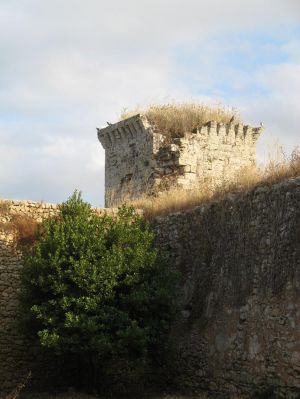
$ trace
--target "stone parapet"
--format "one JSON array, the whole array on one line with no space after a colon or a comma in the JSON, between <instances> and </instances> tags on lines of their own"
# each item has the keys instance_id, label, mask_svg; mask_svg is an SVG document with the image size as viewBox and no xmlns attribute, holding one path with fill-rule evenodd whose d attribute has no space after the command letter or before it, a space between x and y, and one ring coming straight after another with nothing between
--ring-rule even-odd
<instances>
[{"instance_id":1,"label":"stone parapet","mask_svg":"<svg viewBox=\"0 0 300 399\"><path fill-rule=\"evenodd\" d=\"M250 142L255 143L263 131L263 127L252 127L248 125L231 123L226 124L224 123L218 123L212 121L203 126L197 128L197 134L207 136L211 135L215 136L222 138L230 137L233 144L237 140L244 140Z\"/></svg>"},{"instance_id":2,"label":"stone parapet","mask_svg":"<svg viewBox=\"0 0 300 399\"><path fill-rule=\"evenodd\" d=\"M139 114L98 130L98 137L105 150L105 190L106 206L109 207L124 201L138 198L147 195L156 195L160 192L173 187L179 187L190 189L202 183L209 181L212 186L221 184L234 178L241 169L255 164L255 148L256 142L262 131L262 127L251 127L247 125L230 123L224 124L211 121L192 132L184 132L178 137L173 137L163 132L158 131L157 127L150 124L144 116Z\"/></svg>"},{"instance_id":3,"label":"stone parapet","mask_svg":"<svg viewBox=\"0 0 300 399\"><path fill-rule=\"evenodd\" d=\"M98 138L105 150L107 150L117 146L124 145L124 144L129 145L133 142L137 142L140 138L139 139L139 135L146 133L145 132L150 126L147 120L139 114L138 114L129 118L113 124L111 124L104 128L97 129L98 134Z\"/></svg>"}]
</instances>

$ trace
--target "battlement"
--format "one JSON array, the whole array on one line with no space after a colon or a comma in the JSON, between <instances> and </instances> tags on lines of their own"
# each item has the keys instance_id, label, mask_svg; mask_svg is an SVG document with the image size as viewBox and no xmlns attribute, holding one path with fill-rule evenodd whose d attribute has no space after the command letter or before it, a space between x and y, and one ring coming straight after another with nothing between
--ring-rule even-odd
<instances>
[{"instance_id":1,"label":"battlement","mask_svg":"<svg viewBox=\"0 0 300 399\"><path fill-rule=\"evenodd\" d=\"M145 133L150 126L147 120L139 114L138 114L129 118L113 124L111 124L106 127L101 129L97 129L98 133L98 138L101 143L105 149L108 149L125 143L129 145L133 142L135 142L140 139L138 136Z\"/></svg>"},{"instance_id":2,"label":"battlement","mask_svg":"<svg viewBox=\"0 0 300 399\"><path fill-rule=\"evenodd\" d=\"M211 121L206 124L198 128L197 129L197 134L202 135L208 135L208 136L212 135L220 137L230 137L234 140L235 139L239 139L237 140L243 139L248 141L252 141L255 143L259 137L262 131L262 127L252 127L248 125L240 124L228 123L228 124L213 122L215 121Z\"/></svg>"},{"instance_id":3,"label":"battlement","mask_svg":"<svg viewBox=\"0 0 300 399\"><path fill-rule=\"evenodd\" d=\"M150 132L154 135L156 134L165 135L156 130L148 121L146 117L140 114L138 114L126 119L125 119L101 129L97 128L98 138L105 150L122 143L127 143L129 144L138 140L140 135ZM216 135L220 137L224 137L229 136L233 138L257 141L262 131L262 127L252 127L248 125L229 123L228 124L211 121L206 124L197 128L196 133L200 135Z\"/></svg>"},{"instance_id":4,"label":"battlement","mask_svg":"<svg viewBox=\"0 0 300 399\"><path fill-rule=\"evenodd\" d=\"M262 127L252 127L248 125L231 123L219 123L211 121L190 132L183 132L175 137L168 133L159 131L156 126L150 124L145 116L138 114L98 130L98 138L105 150L105 198L106 206L115 205L127 199L137 198L144 195L152 195L175 186L189 189L202 182L209 181L213 184L217 185L232 178L241 168L255 164L255 148L256 142L262 131Z\"/></svg>"}]
</instances>

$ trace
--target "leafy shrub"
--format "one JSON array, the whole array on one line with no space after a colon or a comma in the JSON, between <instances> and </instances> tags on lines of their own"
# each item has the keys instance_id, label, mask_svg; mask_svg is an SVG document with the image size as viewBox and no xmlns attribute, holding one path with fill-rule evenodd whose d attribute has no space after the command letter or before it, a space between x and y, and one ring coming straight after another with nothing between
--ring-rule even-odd
<instances>
[{"instance_id":1,"label":"leafy shrub","mask_svg":"<svg viewBox=\"0 0 300 399\"><path fill-rule=\"evenodd\" d=\"M74 355L81 364L91 363L103 369L111 360L124 359L137 361L160 356L166 345L166 338L171 320L174 314L174 289L175 277L169 270L163 257L154 246L154 234L148 223L131 208L124 206L120 208L117 217L105 215L99 218L87 203L83 202L79 193L75 192L60 208L59 216L46 220L36 245L24 257L22 304L24 308L24 325L28 331L37 336L42 347L49 348L59 355Z\"/></svg>"}]
</instances>

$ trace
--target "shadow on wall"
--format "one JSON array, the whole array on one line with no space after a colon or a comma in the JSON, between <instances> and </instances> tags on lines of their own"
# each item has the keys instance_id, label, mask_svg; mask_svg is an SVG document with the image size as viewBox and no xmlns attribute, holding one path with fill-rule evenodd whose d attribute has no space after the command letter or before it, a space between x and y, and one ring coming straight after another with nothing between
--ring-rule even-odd
<instances>
[{"instance_id":1,"label":"shadow on wall","mask_svg":"<svg viewBox=\"0 0 300 399\"><path fill-rule=\"evenodd\" d=\"M0 201L0 328L0 395L5 395L18 389L31 371L33 377L27 386L38 386L43 380L43 386L47 386L47 382L51 378L54 382L53 375L57 380L58 386L60 382L58 367L52 355L45 352L41 353L36 342L25 337L21 332L19 321L21 312L19 301L21 282L20 272L22 267L20 246L32 243L36 233L36 229L42 219L56 212L56 206L30 202L14 201Z\"/></svg>"},{"instance_id":2,"label":"shadow on wall","mask_svg":"<svg viewBox=\"0 0 300 399\"><path fill-rule=\"evenodd\" d=\"M259 187L245 194L239 194L180 213L158 218L154 222L159 235L159 243L172 251L172 263L182 271L181 312L173 333L177 350L174 373L179 386L189 392L208 391L216 394L251 393L258 388L263 391L272 387L287 398L295 398L300 386L299 364L300 358L299 336L300 294L300 239L300 177L271 186Z\"/></svg>"}]
</instances>

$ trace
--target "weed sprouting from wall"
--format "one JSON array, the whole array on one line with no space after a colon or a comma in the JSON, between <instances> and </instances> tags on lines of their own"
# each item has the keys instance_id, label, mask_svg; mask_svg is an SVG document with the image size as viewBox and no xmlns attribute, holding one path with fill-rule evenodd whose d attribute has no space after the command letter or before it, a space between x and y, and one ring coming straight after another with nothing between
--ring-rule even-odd
<instances>
[{"instance_id":1,"label":"weed sprouting from wall","mask_svg":"<svg viewBox=\"0 0 300 399\"><path fill-rule=\"evenodd\" d=\"M0 200L0 216L2 216L6 215L9 211L9 206L7 202L3 201Z\"/></svg>"},{"instance_id":2,"label":"weed sprouting from wall","mask_svg":"<svg viewBox=\"0 0 300 399\"><path fill-rule=\"evenodd\" d=\"M41 224L35 219L33 217L26 214L19 214L11 212L10 205L8 201L0 201L0 230L8 234L15 234L16 244L19 249L23 249L26 247L34 245L37 236L41 231Z\"/></svg>"},{"instance_id":3,"label":"weed sprouting from wall","mask_svg":"<svg viewBox=\"0 0 300 399\"><path fill-rule=\"evenodd\" d=\"M34 245L36 241L37 235L41 233L42 229L41 223L39 223L30 216L19 215L15 215L12 219L13 226L17 229L17 242L19 247L26 247Z\"/></svg>"}]
</instances>

